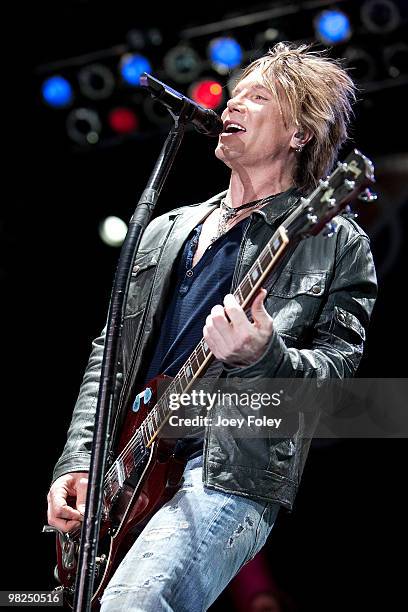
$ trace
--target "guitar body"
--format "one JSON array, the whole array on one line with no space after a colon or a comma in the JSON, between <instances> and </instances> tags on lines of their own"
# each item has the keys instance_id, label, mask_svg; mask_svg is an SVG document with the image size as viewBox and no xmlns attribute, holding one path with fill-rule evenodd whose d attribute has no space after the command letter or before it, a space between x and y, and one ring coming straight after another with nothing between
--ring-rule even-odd
<instances>
[{"instance_id":1,"label":"guitar body","mask_svg":"<svg viewBox=\"0 0 408 612\"><path fill-rule=\"evenodd\" d=\"M120 489L109 503L104 498L104 508L101 523L96 564L92 610L99 609L102 594L114 572L140 533L144 526L155 512L177 492L185 466L185 461L174 459L173 452L176 440L157 439L145 451L141 459L121 485ZM56 540L57 560L55 576L62 585L58 588L64 591L64 600L71 608L73 603L76 573L78 562L81 530L79 528L67 534L59 532ZM157 384L164 377L156 377L138 397L141 401L137 410L128 410L125 416L117 451L130 464L133 459L133 453L126 454L127 445L134 435L141 427L149 412L149 406L155 405ZM146 391L148 389L149 401L143 402L143 396L147 397ZM105 488L109 493L109 480Z\"/></svg>"}]
</instances>

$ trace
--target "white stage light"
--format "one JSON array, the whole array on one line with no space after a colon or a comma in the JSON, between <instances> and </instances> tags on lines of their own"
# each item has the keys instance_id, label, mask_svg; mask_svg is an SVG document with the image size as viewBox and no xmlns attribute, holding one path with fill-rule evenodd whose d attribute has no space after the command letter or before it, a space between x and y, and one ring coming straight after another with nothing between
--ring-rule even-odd
<instances>
[{"instance_id":1,"label":"white stage light","mask_svg":"<svg viewBox=\"0 0 408 612\"><path fill-rule=\"evenodd\" d=\"M117 247L121 246L126 236L127 230L127 226L125 222L118 217L114 216L109 216L100 224L99 233L100 237L104 243L110 246Z\"/></svg>"}]
</instances>

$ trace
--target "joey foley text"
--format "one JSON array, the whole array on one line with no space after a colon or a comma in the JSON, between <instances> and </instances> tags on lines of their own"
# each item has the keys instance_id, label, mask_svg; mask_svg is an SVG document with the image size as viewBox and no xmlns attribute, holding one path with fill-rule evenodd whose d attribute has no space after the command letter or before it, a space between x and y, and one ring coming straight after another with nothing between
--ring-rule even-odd
<instances>
[{"instance_id":1,"label":"joey foley text","mask_svg":"<svg viewBox=\"0 0 408 612\"><path fill-rule=\"evenodd\" d=\"M237 406L246 407L256 411L263 407L271 406L275 407L280 406L282 391L274 393L222 393L218 391L214 393L206 392L202 389L180 394L174 393L169 394L169 408L176 412L180 407L189 408L204 408L209 412L216 404L228 407L233 404ZM169 420L169 425L173 427L203 427L212 425L218 427L226 426L240 429L244 426L266 426L278 429L283 419L249 414L244 417L235 418L219 415L215 418L208 415L199 415L188 417L172 414Z\"/></svg>"}]
</instances>

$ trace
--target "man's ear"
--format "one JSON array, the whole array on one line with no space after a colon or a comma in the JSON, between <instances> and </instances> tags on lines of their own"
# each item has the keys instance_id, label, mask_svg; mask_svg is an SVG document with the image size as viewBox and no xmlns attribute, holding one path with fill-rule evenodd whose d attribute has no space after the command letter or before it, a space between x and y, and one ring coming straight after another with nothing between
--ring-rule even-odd
<instances>
[{"instance_id":1,"label":"man's ear","mask_svg":"<svg viewBox=\"0 0 408 612\"><path fill-rule=\"evenodd\" d=\"M312 137L312 133L308 130L297 127L293 133L291 138L290 145L295 151L300 152L306 144L310 141Z\"/></svg>"}]
</instances>

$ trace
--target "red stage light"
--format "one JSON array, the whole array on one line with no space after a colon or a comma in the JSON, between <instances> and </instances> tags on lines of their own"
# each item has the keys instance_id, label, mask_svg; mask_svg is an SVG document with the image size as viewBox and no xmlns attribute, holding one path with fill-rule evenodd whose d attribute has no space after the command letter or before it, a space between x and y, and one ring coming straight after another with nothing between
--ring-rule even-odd
<instances>
[{"instance_id":1,"label":"red stage light","mask_svg":"<svg viewBox=\"0 0 408 612\"><path fill-rule=\"evenodd\" d=\"M123 107L119 107L110 111L108 118L109 124L112 130L120 134L128 134L133 132L137 130L139 123L138 118L133 111L127 108Z\"/></svg>"},{"instance_id":2,"label":"red stage light","mask_svg":"<svg viewBox=\"0 0 408 612\"><path fill-rule=\"evenodd\" d=\"M203 80L191 86L190 97L199 104L207 108L214 109L220 106L223 100L223 89L220 83L216 81L208 79L209 80Z\"/></svg>"}]
</instances>

